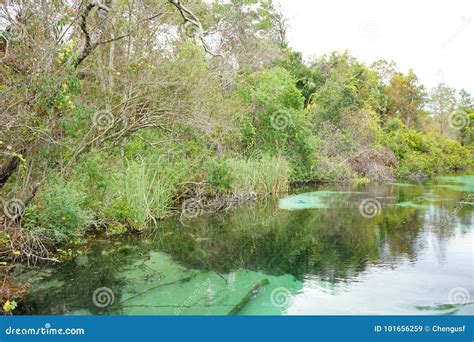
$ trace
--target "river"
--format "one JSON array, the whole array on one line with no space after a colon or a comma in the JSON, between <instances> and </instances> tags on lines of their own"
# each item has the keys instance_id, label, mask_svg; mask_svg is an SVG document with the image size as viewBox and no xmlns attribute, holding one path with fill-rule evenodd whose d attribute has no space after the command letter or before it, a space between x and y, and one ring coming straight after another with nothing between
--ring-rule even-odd
<instances>
[{"instance_id":1,"label":"river","mask_svg":"<svg viewBox=\"0 0 474 342\"><path fill-rule=\"evenodd\" d=\"M176 217L160 222L157 228L138 236L118 237L95 236L88 244L72 250L74 256L61 263L42 265L17 277L31 284L22 305L22 314L91 315L237 315L402 314L474 314L473 239L474 175L440 177L421 183L404 181L390 184L372 184L356 187L329 185L297 188L283 198L245 204L226 212L201 215L194 219L181 221Z\"/></svg>"}]
</instances>

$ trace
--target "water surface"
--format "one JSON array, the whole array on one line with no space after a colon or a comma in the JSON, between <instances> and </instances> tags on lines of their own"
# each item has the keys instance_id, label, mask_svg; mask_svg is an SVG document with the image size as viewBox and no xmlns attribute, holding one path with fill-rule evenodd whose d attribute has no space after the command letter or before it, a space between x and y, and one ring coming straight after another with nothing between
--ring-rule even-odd
<instances>
[{"instance_id":1,"label":"water surface","mask_svg":"<svg viewBox=\"0 0 474 342\"><path fill-rule=\"evenodd\" d=\"M287 197L262 203L251 203L224 213L204 215L192 220L181 221L175 218L164 221L151 233L123 238L97 237L93 242L78 249L81 255L56 265L47 265L19 276L32 283L23 307L25 314L201 315L360 314L473 314L474 300L473 267L474 175L441 177L423 184L408 182L365 186L356 188L329 186L299 188Z\"/></svg>"}]
</instances>

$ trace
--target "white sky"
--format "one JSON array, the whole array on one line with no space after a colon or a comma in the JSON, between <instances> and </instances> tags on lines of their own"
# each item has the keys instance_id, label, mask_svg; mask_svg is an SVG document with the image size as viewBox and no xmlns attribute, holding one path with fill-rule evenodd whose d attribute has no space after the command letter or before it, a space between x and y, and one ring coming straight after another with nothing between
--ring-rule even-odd
<instances>
[{"instance_id":1,"label":"white sky","mask_svg":"<svg viewBox=\"0 0 474 342\"><path fill-rule=\"evenodd\" d=\"M306 59L336 50L342 51L348 49L351 54L368 64L379 59L394 60L403 72L413 69L424 85L430 88L440 82L444 82L458 89L464 88L474 95L474 0L377 0L273 0L280 6L290 25L287 37L291 47L303 53Z\"/></svg>"}]
</instances>

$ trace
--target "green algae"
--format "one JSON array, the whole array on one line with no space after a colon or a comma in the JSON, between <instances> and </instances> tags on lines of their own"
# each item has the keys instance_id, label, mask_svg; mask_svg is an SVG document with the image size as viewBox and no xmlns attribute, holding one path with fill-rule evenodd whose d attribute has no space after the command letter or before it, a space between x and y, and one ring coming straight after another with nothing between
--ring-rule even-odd
<instances>
[{"instance_id":1,"label":"green algae","mask_svg":"<svg viewBox=\"0 0 474 342\"><path fill-rule=\"evenodd\" d=\"M86 301L79 304L77 308L72 307L66 314L73 315L87 315L104 313L116 315L227 315L231 314L262 315L282 315L291 302L291 298L302 288L302 283L290 275L274 276L258 272L241 269L225 274L212 271L204 271L189 269L172 260L168 255L158 252L150 252L145 260L138 261L127 266L115 274L116 281L121 284L120 288L114 286L109 289L112 294L113 300L107 307L102 308L92 307L93 300L90 296L83 297ZM53 279L42 281L41 286L36 286L29 295L41 301L62 291L63 282Z\"/></svg>"},{"instance_id":2,"label":"green algae","mask_svg":"<svg viewBox=\"0 0 474 342\"><path fill-rule=\"evenodd\" d=\"M420 209L425 209L429 207L428 205L422 204L417 203L412 201L406 201L404 202L400 202L395 205L397 206L406 207L410 207Z\"/></svg>"},{"instance_id":3,"label":"green algae","mask_svg":"<svg viewBox=\"0 0 474 342\"><path fill-rule=\"evenodd\" d=\"M312 192L295 195L290 196L279 200L279 209L290 210L313 209L319 208L320 209L330 207L322 200L332 192L326 191L319 191L317 192Z\"/></svg>"},{"instance_id":4,"label":"green algae","mask_svg":"<svg viewBox=\"0 0 474 342\"><path fill-rule=\"evenodd\" d=\"M290 210L317 209L321 209L330 208L331 206L328 199L336 195L352 194L356 194L360 192L354 192L332 191L323 190L321 191L317 191L304 193L293 195L283 198L279 200L279 208L285 210Z\"/></svg>"},{"instance_id":5,"label":"green algae","mask_svg":"<svg viewBox=\"0 0 474 342\"><path fill-rule=\"evenodd\" d=\"M136 264L127 269L122 275L128 284L123 287L120 300L115 310L120 314L129 315L228 315L235 306L239 304L244 297L251 292L255 285L265 280L265 284L242 309L242 313L255 315L262 314L280 314L287 308L283 306L274 306L272 300L272 290L280 288L284 288L288 296L294 295L303 285L294 278L288 275L280 276L272 276L259 272L240 270L226 274L222 274L215 272L205 272L187 269L174 262L167 256L161 253L151 253L149 260L145 262L146 268Z\"/></svg>"},{"instance_id":6,"label":"green algae","mask_svg":"<svg viewBox=\"0 0 474 342\"><path fill-rule=\"evenodd\" d=\"M392 182L387 184L399 187L416 187L416 184L408 183L404 183Z\"/></svg>"},{"instance_id":7,"label":"green algae","mask_svg":"<svg viewBox=\"0 0 474 342\"><path fill-rule=\"evenodd\" d=\"M474 312L474 302L467 302L469 303L451 304L452 303L446 304L441 304L429 306L415 306L416 309L420 311L432 312L434 314L438 313L438 314L442 312L445 315L472 315Z\"/></svg>"},{"instance_id":8,"label":"green algae","mask_svg":"<svg viewBox=\"0 0 474 342\"><path fill-rule=\"evenodd\" d=\"M456 191L467 192L474 192L474 175L464 175L460 176L442 176L435 178L442 183L434 186L439 187L445 188Z\"/></svg>"}]
</instances>

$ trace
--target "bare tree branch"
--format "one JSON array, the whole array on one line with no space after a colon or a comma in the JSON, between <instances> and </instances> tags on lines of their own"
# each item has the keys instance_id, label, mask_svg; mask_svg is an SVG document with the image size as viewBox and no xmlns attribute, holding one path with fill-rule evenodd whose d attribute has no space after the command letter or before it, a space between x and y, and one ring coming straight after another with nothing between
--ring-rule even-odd
<instances>
[{"instance_id":1,"label":"bare tree branch","mask_svg":"<svg viewBox=\"0 0 474 342\"><path fill-rule=\"evenodd\" d=\"M194 26L197 30L197 36L206 52L207 53L215 57L222 57L222 54L217 54L211 51L207 44L205 40L205 33L201 23L197 16L190 10L182 4L181 4L180 0L167 0L177 8L181 15L183 19L185 24L188 23Z\"/></svg>"},{"instance_id":2,"label":"bare tree branch","mask_svg":"<svg viewBox=\"0 0 474 342\"><path fill-rule=\"evenodd\" d=\"M104 34L107 27L107 19L112 6L113 0L105 0L103 5L100 0L88 0L81 12L79 16L79 24L84 35L84 41L80 49L79 49L77 58L71 63L76 67L80 65L90 54L97 46L100 42L101 39ZM95 7L97 10L97 14L99 18L99 22L94 30L90 31L88 25L88 19L91 13L91 12Z\"/></svg>"}]
</instances>

